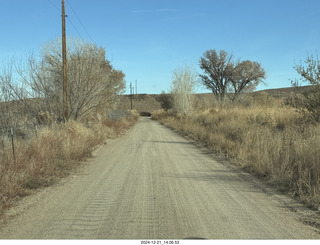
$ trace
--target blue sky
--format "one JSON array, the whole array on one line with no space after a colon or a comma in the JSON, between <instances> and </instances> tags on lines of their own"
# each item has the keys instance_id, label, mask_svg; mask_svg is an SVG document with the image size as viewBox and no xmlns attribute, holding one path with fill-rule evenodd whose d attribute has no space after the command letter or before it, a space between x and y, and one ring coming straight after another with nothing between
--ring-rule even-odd
<instances>
[{"instance_id":1,"label":"blue sky","mask_svg":"<svg viewBox=\"0 0 320 245\"><path fill-rule=\"evenodd\" d=\"M80 37L89 42L93 42L106 49L107 57L116 69L122 70L126 75L127 84L138 81L138 93L160 93L164 91L168 92L170 88L172 70L185 64L192 66L199 72L199 59L207 49L223 49L233 54L236 59L258 61L267 72L266 86L259 86L258 89L278 88L291 86L290 79L299 78L293 67L309 54L315 53L319 49L320 41L320 0L314 0L183 0L66 0L67 28L67 35L73 37ZM61 35L61 0L13 0L7 1L1 0L0 9L0 61L13 56L19 58L27 56L30 52L37 53L45 43L54 40ZM211 92L199 86L198 92Z\"/></svg>"}]
</instances>

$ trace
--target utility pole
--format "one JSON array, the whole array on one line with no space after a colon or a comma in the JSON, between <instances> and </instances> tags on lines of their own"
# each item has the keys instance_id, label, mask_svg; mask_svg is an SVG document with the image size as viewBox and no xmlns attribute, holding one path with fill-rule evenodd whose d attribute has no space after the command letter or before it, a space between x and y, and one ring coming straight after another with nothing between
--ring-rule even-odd
<instances>
[{"instance_id":1,"label":"utility pole","mask_svg":"<svg viewBox=\"0 0 320 245\"><path fill-rule=\"evenodd\" d=\"M67 67L66 48L66 36L65 19L66 15L65 14L65 2L66 1L62 0L62 43L62 49L63 67L63 100L64 118L65 123L68 119L68 103L67 84Z\"/></svg>"},{"instance_id":2,"label":"utility pole","mask_svg":"<svg viewBox=\"0 0 320 245\"><path fill-rule=\"evenodd\" d=\"M133 90L132 86L132 82L130 82L130 92L131 106L131 111L133 108L133 95L132 88Z\"/></svg>"},{"instance_id":3,"label":"utility pole","mask_svg":"<svg viewBox=\"0 0 320 245\"><path fill-rule=\"evenodd\" d=\"M135 84L136 94L137 96L137 80L135 80Z\"/></svg>"}]
</instances>

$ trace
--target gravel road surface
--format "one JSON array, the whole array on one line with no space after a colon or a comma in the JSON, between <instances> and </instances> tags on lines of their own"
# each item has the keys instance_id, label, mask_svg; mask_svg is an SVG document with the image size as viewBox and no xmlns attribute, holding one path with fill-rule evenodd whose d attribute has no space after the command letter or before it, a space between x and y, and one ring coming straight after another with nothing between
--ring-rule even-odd
<instances>
[{"instance_id":1,"label":"gravel road surface","mask_svg":"<svg viewBox=\"0 0 320 245\"><path fill-rule=\"evenodd\" d=\"M0 232L0 239L184 239L188 238L225 239L320 239L318 230L299 221L298 216L283 203L283 197L248 174L216 159L203 148L198 147L191 142L149 118L143 118L130 131L120 138L114 140L96 150L95 155L79 172L63 180L58 184L42 190L31 196L26 197L15 207L8 212L15 216Z\"/></svg>"}]
</instances>

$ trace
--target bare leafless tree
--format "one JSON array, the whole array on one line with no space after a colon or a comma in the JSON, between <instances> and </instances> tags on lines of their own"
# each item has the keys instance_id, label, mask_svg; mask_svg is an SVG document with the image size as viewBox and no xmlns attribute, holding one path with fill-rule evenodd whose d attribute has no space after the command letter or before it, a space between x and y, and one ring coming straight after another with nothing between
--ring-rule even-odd
<instances>
[{"instance_id":1,"label":"bare leafless tree","mask_svg":"<svg viewBox=\"0 0 320 245\"><path fill-rule=\"evenodd\" d=\"M184 67L175 69L172 74L171 92L173 99L173 105L176 112L182 113L186 115L190 115L193 111L193 94L195 89L196 79L196 74L194 70L189 66L185 65Z\"/></svg>"},{"instance_id":2,"label":"bare leafless tree","mask_svg":"<svg viewBox=\"0 0 320 245\"><path fill-rule=\"evenodd\" d=\"M304 62L304 66L301 61L299 65L295 65L294 68L301 77L300 76L300 81L309 84L313 86L317 86L320 85L320 61L317 53L314 55L308 55ZM291 83L295 86L299 85L299 80L295 80Z\"/></svg>"},{"instance_id":3,"label":"bare leafless tree","mask_svg":"<svg viewBox=\"0 0 320 245\"><path fill-rule=\"evenodd\" d=\"M246 61L239 62L236 64L233 70L231 78L231 89L230 91L231 99L234 100L243 92L245 92L254 91L259 84L264 83L264 80L266 75L264 70L258 62L253 62L249 60L244 60Z\"/></svg>"},{"instance_id":4,"label":"bare leafless tree","mask_svg":"<svg viewBox=\"0 0 320 245\"><path fill-rule=\"evenodd\" d=\"M301 77L292 81L291 82L294 87L298 87L304 83L312 86L306 89L302 92L293 94L287 99L287 103L299 109L300 113L302 113L304 118L309 120L312 122L320 122L320 61L317 53L314 55L308 55L304 62L294 66L294 68Z\"/></svg>"},{"instance_id":5,"label":"bare leafless tree","mask_svg":"<svg viewBox=\"0 0 320 245\"><path fill-rule=\"evenodd\" d=\"M68 95L69 117L76 120L105 109L111 105L115 98L125 87L124 74L122 71L114 69L110 62L106 59L105 50L97 45L85 42L78 39L68 39L67 53ZM61 40L57 40L49 43L43 48L40 59L36 59L33 55L30 55L25 65L20 64L16 66L16 71L20 79L18 83L10 85L14 94L14 97L26 106L31 113L36 116L41 111L47 111L55 115L58 120L63 120L62 96L63 84L61 45Z\"/></svg>"},{"instance_id":6,"label":"bare leafless tree","mask_svg":"<svg viewBox=\"0 0 320 245\"><path fill-rule=\"evenodd\" d=\"M8 102L9 102L11 97L10 92L10 91L7 86L7 85L12 79L12 67L10 63L6 63L6 64L2 66L2 68L0 72L0 138L0 148L3 143L3 137L5 136L6 132L11 126L11 114L12 112L9 107Z\"/></svg>"},{"instance_id":7,"label":"bare leafless tree","mask_svg":"<svg viewBox=\"0 0 320 245\"><path fill-rule=\"evenodd\" d=\"M233 54L228 54L225 50L221 50L218 52L215 50L207 50L201 58L200 61L200 67L204 72L204 74L199 74L203 85L209 89L213 92L213 94L217 96L218 101L223 101L227 92L227 89L231 81L231 76L234 68L233 59Z\"/></svg>"},{"instance_id":8,"label":"bare leafless tree","mask_svg":"<svg viewBox=\"0 0 320 245\"><path fill-rule=\"evenodd\" d=\"M14 94L11 88L11 84L13 83L14 75L13 71L14 69L14 59L8 59L3 62L0 71L0 147L3 146L3 143L11 131L16 131L18 124L23 122L21 115L17 115L18 107L18 102L14 100L15 98Z\"/></svg>"},{"instance_id":9,"label":"bare leafless tree","mask_svg":"<svg viewBox=\"0 0 320 245\"><path fill-rule=\"evenodd\" d=\"M257 85L261 83L265 78L265 71L258 62L254 62L247 60L241 62L239 61L235 62L233 55L228 53L224 50L220 50L218 53L216 50L208 50L203 55L200 60L200 67L204 72L204 74L200 74L201 82L207 88L211 90L217 97L218 101L223 102L227 93L229 94L232 100L238 97L242 92L255 89Z\"/></svg>"}]
</instances>

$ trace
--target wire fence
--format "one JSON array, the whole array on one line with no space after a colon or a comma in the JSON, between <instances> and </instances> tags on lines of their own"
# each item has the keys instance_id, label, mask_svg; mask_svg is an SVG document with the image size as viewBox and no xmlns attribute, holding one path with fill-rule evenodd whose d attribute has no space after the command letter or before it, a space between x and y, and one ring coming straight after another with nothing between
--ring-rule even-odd
<instances>
[{"instance_id":1,"label":"wire fence","mask_svg":"<svg viewBox=\"0 0 320 245\"><path fill-rule=\"evenodd\" d=\"M39 112L38 117L33 117L28 114L18 113L13 112L7 113L0 112L0 163L5 151L6 155L11 151L13 161L16 162L17 146L16 148L17 141L28 143L26 142L34 137L38 137L39 132L43 127L47 127L54 128L55 123L52 114L45 112ZM107 110L106 115L108 119L112 120L117 121L123 118L127 117L131 115L129 111L118 109L113 109L111 110Z\"/></svg>"},{"instance_id":2,"label":"wire fence","mask_svg":"<svg viewBox=\"0 0 320 245\"><path fill-rule=\"evenodd\" d=\"M51 113L45 112L40 111L37 116L30 114L27 110L19 108L12 103L9 105L5 105L3 102L0 107L0 162L11 162L16 163L17 155L19 155L19 144L27 144L29 140L36 136L41 128L45 126L52 126L53 118Z\"/></svg>"},{"instance_id":3,"label":"wire fence","mask_svg":"<svg viewBox=\"0 0 320 245\"><path fill-rule=\"evenodd\" d=\"M19 140L27 140L37 135L37 131L40 129L40 125L33 125L33 127L29 127L31 126L27 124L20 125L22 124L18 125L17 125L9 127L5 127L5 125L0 125L0 160L1 162L2 154L3 156L5 151L8 154L9 149L12 153L12 156L13 162L16 162L16 141Z\"/></svg>"}]
</instances>

